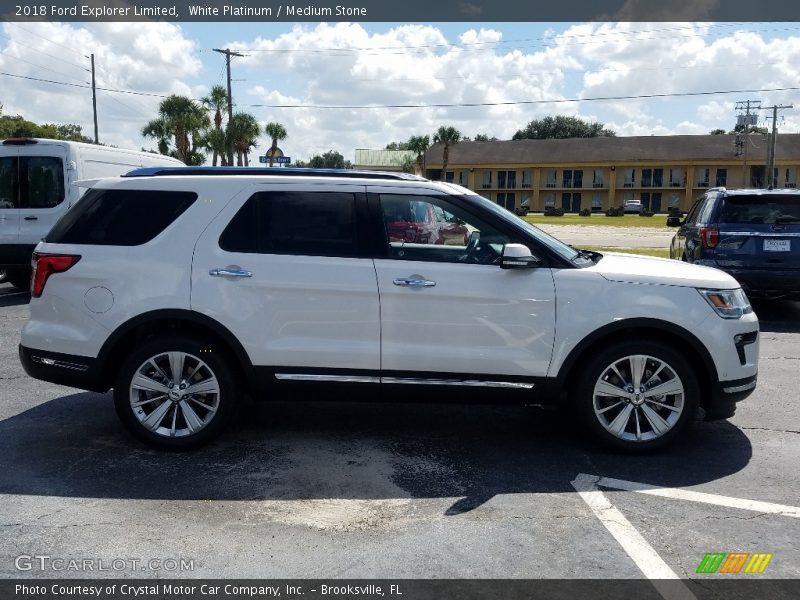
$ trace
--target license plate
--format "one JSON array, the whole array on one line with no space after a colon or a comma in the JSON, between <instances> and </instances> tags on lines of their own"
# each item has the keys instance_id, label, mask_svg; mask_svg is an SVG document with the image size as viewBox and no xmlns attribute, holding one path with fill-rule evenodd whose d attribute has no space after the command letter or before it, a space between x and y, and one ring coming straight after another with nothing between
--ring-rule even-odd
<instances>
[{"instance_id":1,"label":"license plate","mask_svg":"<svg viewBox=\"0 0 800 600\"><path fill-rule=\"evenodd\" d=\"M787 252L791 251L791 240L771 239L765 239L763 242L763 247L764 251L781 252Z\"/></svg>"}]
</instances>

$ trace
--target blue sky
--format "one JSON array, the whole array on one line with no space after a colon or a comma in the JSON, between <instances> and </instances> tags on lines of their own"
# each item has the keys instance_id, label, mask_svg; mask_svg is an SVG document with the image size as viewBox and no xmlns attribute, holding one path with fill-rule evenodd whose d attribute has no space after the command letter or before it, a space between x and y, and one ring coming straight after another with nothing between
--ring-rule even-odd
<instances>
[{"instance_id":1,"label":"blue sky","mask_svg":"<svg viewBox=\"0 0 800 600\"><path fill-rule=\"evenodd\" d=\"M160 94L181 93L200 99L213 84L224 83L223 57L210 50L217 46L242 50L248 57L233 60L233 88L237 109L253 113L260 122L281 121L290 133L283 149L291 156L304 159L333 147L351 160L355 148L382 147L385 143L435 131L440 124L454 125L467 136L484 133L506 139L532 119L555 114L567 114L604 122L620 135L700 134L718 128L731 129L736 120L735 101L751 99L769 103L796 104L797 110L784 112L781 131L800 132L800 97L797 90L683 97L501 105L509 102L732 90L800 87L800 23L360 23L278 23L137 23L127 24L3 23L0 27L0 71L34 79L0 76L0 99L6 112L45 122L75 122L91 130L91 106L86 89L36 81L42 79L85 85L86 53L95 52L101 87L151 95L104 91L98 95L101 141L127 147L154 146L139 133L144 123L156 115ZM327 109L308 108L313 105L451 104L496 103L484 107ZM278 103L306 108L270 108ZM262 138L258 152L269 146Z\"/></svg>"}]
</instances>

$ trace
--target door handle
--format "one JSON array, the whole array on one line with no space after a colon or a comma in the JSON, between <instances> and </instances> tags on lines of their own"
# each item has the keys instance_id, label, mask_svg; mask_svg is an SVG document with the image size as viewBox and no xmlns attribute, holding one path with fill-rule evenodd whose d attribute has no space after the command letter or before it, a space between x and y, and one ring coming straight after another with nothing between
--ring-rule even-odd
<instances>
[{"instance_id":1,"label":"door handle","mask_svg":"<svg viewBox=\"0 0 800 600\"><path fill-rule=\"evenodd\" d=\"M418 278L398 278L393 280L393 284L399 286L422 287L432 287L436 285L435 281Z\"/></svg>"},{"instance_id":2,"label":"door handle","mask_svg":"<svg viewBox=\"0 0 800 600\"><path fill-rule=\"evenodd\" d=\"M252 272L245 270L237 268L228 267L226 268L215 268L210 270L209 273L211 276L224 277L236 277L247 278L252 277Z\"/></svg>"},{"instance_id":3,"label":"door handle","mask_svg":"<svg viewBox=\"0 0 800 600\"><path fill-rule=\"evenodd\" d=\"M38 217L34 216L28 216L24 217L25 222L26 221L33 221L38 220Z\"/></svg>"}]
</instances>

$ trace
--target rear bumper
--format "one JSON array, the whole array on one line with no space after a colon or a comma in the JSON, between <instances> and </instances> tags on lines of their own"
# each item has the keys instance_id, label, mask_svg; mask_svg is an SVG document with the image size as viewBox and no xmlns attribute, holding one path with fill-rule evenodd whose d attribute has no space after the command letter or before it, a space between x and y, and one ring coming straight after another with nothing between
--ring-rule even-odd
<instances>
[{"instance_id":1,"label":"rear bumper","mask_svg":"<svg viewBox=\"0 0 800 600\"><path fill-rule=\"evenodd\" d=\"M720 266L719 268L733 276L742 286L746 293L750 295L760 295L772 293L793 293L800 294L800 269L767 269L735 268Z\"/></svg>"},{"instance_id":2,"label":"rear bumper","mask_svg":"<svg viewBox=\"0 0 800 600\"><path fill-rule=\"evenodd\" d=\"M60 385L98 392L104 392L108 390L108 386L102 383L102 370L97 360L93 358L81 356L64 354L28 348L19 344L19 354L21 363L26 373L32 377Z\"/></svg>"},{"instance_id":3,"label":"rear bumper","mask_svg":"<svg viewBox=\"0 0 800 600\"><path fill-rule=\"evenodd\" d=\"M6 269L15 268L30 268L32 255L36 245L24 244L0 244L0 268Z\"/></svg>"},{"instance_id":4,"label":"rear bumper","mask_svg":"<svg viewBox=\"0 0 800 600\"><path fill-rule=\"evenodd\" d=\"M724 381L716 382L713 386L711 392L711 397L705 409L706 413L705 420L716 420L728 418L734 415L736 407L736 403L748 397L755 390L757 383L757 374L750 377L737 380Z\"/></svg>"}]
</instances>

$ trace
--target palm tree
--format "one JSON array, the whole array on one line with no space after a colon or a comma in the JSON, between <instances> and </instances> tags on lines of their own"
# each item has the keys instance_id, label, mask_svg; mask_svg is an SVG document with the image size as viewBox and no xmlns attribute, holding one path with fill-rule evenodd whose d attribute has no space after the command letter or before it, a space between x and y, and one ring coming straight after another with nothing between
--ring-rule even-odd
<instances>
[{"instance_id":1,"label":"palm tree","mask_svg":"<svg viewBox=\"0 0 800 600\"><path fill-rule=\"evenodd\" d=\"M249 166L249 161L248 156L251 148L257 145L256 140L261 133L261 129L255 117L248 113L240 112L233 115L233 119L230 129L231 139L236 150L237 154L237 166L244 166Z\"/></svg>"},{"instance_id":2,"label":"palm tree","mask_svg":"<svg viewBox=\"0 0 800 600\"><path fill-rule=\"evenodd\" d=\"M202 101L205 105L214 111L214 131L208 135L208 145L212 152L212 165L217 166L218 156L222 156L222 163L225 164L225 160L226 151L224 133L222 129L222 113L227 111L228 107L228 96L226 88L221 85L216 85L211 88L208 96L203 98Z\"/></svg>"},{"instance_id":3,"label":"palm tree","mask_svg":"<svg viewBox=\"0 0 800 600\"><path fill-rule=\"evenodd\" d=\"M159 140L159 151L167 155L169 148L169 140L171 137L174 149L170 154L188 165L202 163L202 155L196 150L204 145L203 134L210 126L210 118L204 108L188 97L176 95L170 95L159 104L159 118L146 124L142 131L142 135L146 137L153 137Z\"/></svg>"},{"instance_id":4,"label":"palm tree","mask_svg":"<svg viewBox=\"0 0 800 600\"><path fill-rule=\"evenodd\" d=\"M416 161L418 174L423 175L425 174L425 165L424 156L430 146L430 137L427 135L423 136L414 136L410 137L407 143L407 148L417 154Z\"/></svg>"},{"instance_id":5,"label":"palm tree","mask_svg":"<svg viewBox=\"0 0 800 600\"><path fill-rule=\"evenodd\" d=\"M283 125L277 122L269 122L264 128L264 133L273 140L271 146L269 153L269 166L272 167L274 160L274 156L278 146L277 145L279 141L285 140L288 136L286 129Z\"/></svg>"},{"instance_id":6,"label":"palm tree","mask_svg":"<svg viewBox=\"0 0 800 600\"><path fill-rule=\"evenodd\" d=\"M446 176L446 170L449 159L449 147L458 143L462 137L460 132L452 126L440 126L433 138L434 143L441 144L443 145L443 165L441 175L441 180L444 181Z\"/></svg>"}]
</instances>

